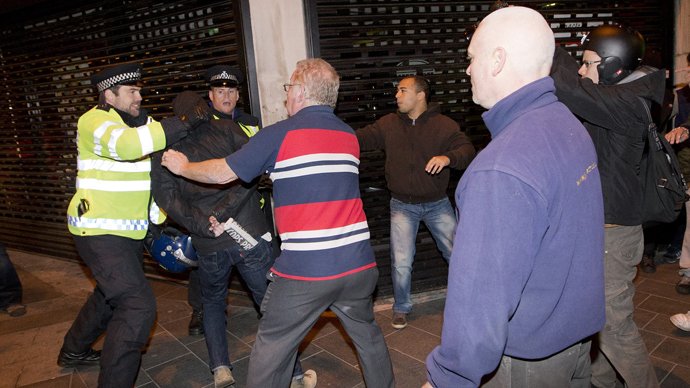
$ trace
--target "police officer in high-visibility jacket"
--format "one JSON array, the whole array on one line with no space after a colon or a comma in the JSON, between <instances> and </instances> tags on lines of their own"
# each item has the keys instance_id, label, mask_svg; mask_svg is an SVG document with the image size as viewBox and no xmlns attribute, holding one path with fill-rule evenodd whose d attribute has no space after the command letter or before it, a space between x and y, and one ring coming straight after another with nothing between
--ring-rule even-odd
<instances>
[{"instance_id":1,"label":"police officer in high-visibility jacket","mask_svg":"<svg viewBox=\"0 0 690 388\"><path fill-rule=\"evenodd\" d=\"M208 69L205 73L205 80L209 87L209 98L214 117L218 119L228 119L237 123L247 136L251 137L259 131L259 119L235 107L239 99L239 87L244 81L244 77L241 71L228 65L217 65ZM188 327L189 335L197 335L204 334L200 278L195 268L189 274L188 301L192 307L193 311Z\"/></svg>"},{"instance_id":2,"label":"police officer in high-visibility jacket","mask_svg":"<svg viewBox=\"0 0 690 388\"><path fill-rule=\"evenodd\" d=\"M156 123L141 106L141 66L137 63L127 63L108 68L92 76L90 80L99 93L99 104L81 116L78 122L77 142L78 146L76 192L68 207L68 223L79 254L89 268L97 284L93 293L86 302L65 337L58 359L58 366L101 365L97 387L130 387L135 383L141 356L141 349L146 342L154 321L156 309L154 295L142 269L143 253L143 242L150 220L159 223L164 217L150 198L150 160L146 155L162 149L184 137L199 124L212 118L210 109L198 108ZM91 346L105 332L102 352L93 350Z\"/></svg>"}]
</instances>

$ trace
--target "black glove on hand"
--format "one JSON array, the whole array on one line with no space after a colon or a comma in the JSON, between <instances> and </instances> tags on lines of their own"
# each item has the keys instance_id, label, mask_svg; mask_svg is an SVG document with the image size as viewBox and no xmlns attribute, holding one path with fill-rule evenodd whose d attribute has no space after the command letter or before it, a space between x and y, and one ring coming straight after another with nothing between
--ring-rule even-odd
<instances>
[{"instance_id":1,"label":"black glove on hand","mask_svg":"<svg viewBox=\"0 0 690 388\"><path fill-rule=\"evenodd\" d=\"M146 235L144 239L144 247L150 256L153 256L153 245L156 240L162 232L161 226L153 223L149 221L149 226Z\"/></svg>"},{"instance_id":2,"label":"black glove on hand","mask_svg":"<svg viewBox=\"0 0 690 388\"><path fill-rule=\"evenodd\" d=\"M178 116L185 127L188 131L192 131L202 123L208 122L214 118L211 109L201 96L195 92L189 91L184 91L175 98L172 103L175 115Z\"/></svg>"},{"instance_id":3,"label":"black glove on hand","mask_svg":"<svg viewBox=\"0 0 690 388\"><path fill-rule=\"evenodd\" d=\"M166 147L170 146L188 135L188 131L186 127L180 118L176 116L166 118L160 121L160 123L165 133L166 141Z\"/></svg>"}]
</instances>

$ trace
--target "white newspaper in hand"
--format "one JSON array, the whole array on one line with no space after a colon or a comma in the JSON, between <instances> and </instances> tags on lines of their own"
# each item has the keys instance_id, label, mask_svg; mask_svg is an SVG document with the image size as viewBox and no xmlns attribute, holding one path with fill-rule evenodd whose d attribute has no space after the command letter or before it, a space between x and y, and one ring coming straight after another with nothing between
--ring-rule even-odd
<instances>
[{"instance_id":1,"label":"white newspaper in hand","mask_svg":"<svg viewBox=\"0 0 690 388\"><path fill-rule=\"evenodd\" d=\"M230 218L225 222L224 227L225 231L235 240L240 247L246 250L250 250L254 248L258 243L243 227L232 218Z\"/></svg>"}]
</instances>

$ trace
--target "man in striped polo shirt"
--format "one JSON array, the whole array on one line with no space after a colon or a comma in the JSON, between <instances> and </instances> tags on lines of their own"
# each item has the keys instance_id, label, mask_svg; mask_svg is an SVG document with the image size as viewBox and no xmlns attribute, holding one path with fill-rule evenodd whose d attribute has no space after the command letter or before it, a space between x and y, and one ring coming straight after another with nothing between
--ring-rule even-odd
<instances>
[{"instance_id":1,"label":"man in striped polo shirt","mask_svg":"<svg viewBox=\"0 0 690 388\"><path fill-rule=\"evenodd\" d=\"M283 85L287 92L287 109L291 117L259 132L243 148L226 158L191 164L183 154L173 151L165 152L163 164L176 174L207 183L224 183L238 179L249 181L267 171L274 184L275 219L282 242L281 253L268 276L270 283L261 307L263 315L250 358L247 387L286 387L289 383L299 344L324 311L329 309L337 315L356 347L366 385L370 387L394 387L394 380L389 354L380 328L374 319L372 296L378 276L374 254L369 241L369 231L360 196L358 179L359 147L354 131L333 114L340 80L334 69L322 59L308 59L299 62L289 84Z\"/></svg>"}]
</instances>

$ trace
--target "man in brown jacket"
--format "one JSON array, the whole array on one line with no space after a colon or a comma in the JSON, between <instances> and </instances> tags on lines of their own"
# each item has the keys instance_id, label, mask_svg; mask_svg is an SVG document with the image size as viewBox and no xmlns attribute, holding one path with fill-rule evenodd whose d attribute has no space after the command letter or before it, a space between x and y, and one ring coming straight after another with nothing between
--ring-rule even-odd
<instances>
[{"instance_id":1,"label":"man in brown jacket","mask_svg":"<svg viewBox=\"0 0 690 388\"><path fill-rule=\"evenodd\" d=\"M411 294L411 273L415 250L415 242L420 221L424 221L447 262L451 256L453 238L456 222L455 214L446 192L451 172L446 167L462 170L468 166L475 156L474 147L455 121L441 114L438 103L429 103L431 85L421 76L412 76L403 79L398 86L396 96L398 111L383 117L374 123L356 131L361 150L382 149L386 154L385 175L392 197L390 202L391 220L390 242L391 246L392 276L395 300L392 326L397 329L406 328L408 315L412 307Z\"/></svg>"}]
</instances>

